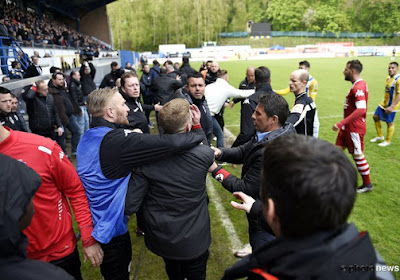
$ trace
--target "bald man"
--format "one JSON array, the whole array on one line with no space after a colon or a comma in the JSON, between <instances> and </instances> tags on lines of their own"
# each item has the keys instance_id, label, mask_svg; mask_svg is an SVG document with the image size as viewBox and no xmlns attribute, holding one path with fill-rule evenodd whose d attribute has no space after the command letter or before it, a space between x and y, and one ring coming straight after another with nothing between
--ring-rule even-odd
<instances>
[{"instance_id":1,"label":"bald man","mask_svg":"<svg viewBox=\"0 0 400 280\"><path fill-rule=\"evenodd\" d=\"M287 121L293 124L298 134L302 134L312 136L318 138L319 123L316 106L313 100L307 94L306 89L307 83L309 79L309 75L307 71L302 69L298 69L291 73L289 83L290 91L294 93L295 97L295 104L290 113L290 115Z\"/></svg>"}]
</instances>

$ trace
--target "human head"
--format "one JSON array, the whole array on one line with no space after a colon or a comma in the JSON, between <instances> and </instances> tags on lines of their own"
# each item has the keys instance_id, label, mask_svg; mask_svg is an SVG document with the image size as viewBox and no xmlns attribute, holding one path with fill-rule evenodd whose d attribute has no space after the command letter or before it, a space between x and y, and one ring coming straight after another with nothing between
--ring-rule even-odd
<instances>
[{"instance_id":1,"label":"human head","mask_svg":"<svg viewBox=\"0 0 400 280\"><path fill-rule=\"evenodd\" d=\"M175 70L173 66L168 64L168 65L165 66L167 70L167 72L168 74L174 72Z\"/></svg>"},{"instance_id":2,"label":"human head","mask_svg":"<svg viewBox=\"0 0 400 280\"><path fill-rule=\"evenodd\" d=\"M39 57L39 52L38 51L34 51L34 56Z\"/></svg>"},{"instance_id":3,"label":"human head","mask_svg":"<svg viewBox=\"0 0 400 280\"><path fill-rule=\"evenodd\" d=\"M39 80L35 82L36 86L37 92L39 95L39 96L46 97L48 94L48 87L47 82L46 84L43 80Z\"/></svg>"},{"instance_id":4,"label":"human head","mask_svg":"<svg viewBox=\"0 0 400 280\"><path fill-rule=\"evenodd\" d=\"M89 94L87 99L88 109L92 116L102 118L110 122L118 124L129 124L127 117L129 110L126 104L125 100L118 91L118 88L114 87L115 88L105 88L97 89L93 91Z\"/></svg>"},{"instance_id":5,"label":"human head","mask_svg":"<svg viewBox=\"0 0 400 280\"><path fill-rule=\"evenodd\" d=\"M169 66L167 65L173 66L173 62L170 60L166 60L163 65L164 66Z\"/></svg>"},{"instance_id":6,"label":"human head","mask_svg":"<svg viewBox=\"0 0 400 280\"><path fill-rule=\"evenodd\" d=\"M261 187L261 197L263 205L263 211L268 223L277 237L300 237L310 235L321 230L334 230L345 223L352 209L355 199L357 184L357 173L352 163L342 150L325 141L299 134L280 136L265 147L263 165L263 175Z\"/></svg>"},{"instance_id":7,"label":"human head","mask_svg":"<svg viewBox=\"0 0 400 280\"><path fill-rule=\"evenodd\" d=\"M398 73L398 63L396 62L391 62L390 64L389 62L388 72L389 76L393 77L394 76Z\"/></svg>"},{"instance_id":8,"label":"human head","mask_svg":"<svg viewBox=\"0 0 400 280\"><path fill-rule=\"evenodd\" d=\"M153 66L159 66L160 64L157 60L153 60Z\"/></svg>"},{"instance_id":9,"label":"human head","mask_svg":"<svg viewBox=\"0 0 400 280\"><path fill-rule=\"evenodd\" d=\"M50 72L51 74L56 73L56 72L61 73L61 69L57 67L53 66L51 67L50 68Z\"/></svg>"},{"instance_id":10,"label":"human head","mask_svg":"<svg viewBox=\"0 0 400 280\"><path fill-rule=\"evenodd\" d=\"M299 69L302 69L307 71L308 73L310 68L310 63L306 60L299 62Z\"/></svg>"},{"instance_id":11,"label":"human head","mask_svg":"<svg viewBox=\"0 0 400 280\"><path fill-rule=\"evenodd\" d=\"M79 71L71 71L70 76L71 78L77 80L78 82L79 80L80 82L81 76Z\"/></svg>"},{"instance_id":12,"label":"human head","mask_svg":"<svg viewBox=\"0 0 400 280\"><path fill-rule=\"evenodd\" d=\"M127 95L132 98L138 98L140 94L140 86L137 74L132 72L126 72L128 73L124 73L121 77L121 88L123 92Z\"/></svg>"},{"instance_id":13,"label":"human head","mask_svg":"<svg viewBox=\"0 0 400 280\"><path fill-rule=\"evenodd\" d=\"M158 120L165 133L168 134L180 133L190 131L192 124L190 109L190 106L187 100L182 98L177 98L170 101L163 105L163 108L159 112Z\"/></svg>"},{"instance_id":14,"label":"human head","mask_svg":"<svg viewBox=\"0 0 400 280\"><path fill-rule=\"evenodd\" d=\"M352 60L347 62L346 67L343 73L344 73L345 80L353 82L356 80L362 71L363 70L363 66L359 60Z\"/></svg>"},{"instance_id":15,"label":"human head","mask_svg":"<svg viewBox=\"0 0 400 280\"><path fill-rule=\"evenodd\" d=\"M52 82L56 87L60 87L64 86L64 75L62 73L58 72L52 74Z\"/></svg>"},{"instance_id":16,"label":"human head","mask_svg":"<svg viewBox=\"0 0 400 280\"><path fill-rule=\"evenodd\" d=\"M35 65L38 65L38 57L36 56L32 56L31 59L32 59L32 63Z\"/></svg>"},{"instance_id":17,"label":"human head","mask_svg":"<svg viewBox=\"0 0 400 280\"><path fill-rule=\"evenodd\" d=\"M196 99L202 99L204 95L205 91L205 82L203 77L200 73L196 72L197 73L190 74L187 79L187 86L190 93L192 97L193 97Z\"/></svg>"},{"instance_id":18,"label":"human head","mask_svg":"<svg viewBox=\"0 0 400 280\"><path fill-rule=\"evenodd\" d=\"M38 189L41 183L41 177L24 163L0 153L0 160L2 164L0 171L0 202L0 214L0 231L1 257L13 254L14 255L17 248L24 244L23 250L26 251L26 247L27 241L22 232L29 225L34 214L34 209L32 199L35 193ZM3 129L0 123L0 128Z\"/></svg>"},{"instance_id":19,"label":"human head","mask_svg":"<svg viewBox=\"0 0 400 280\"><path fill-rule=\"evenodd\" d=\"M0 109L1 113L6 114L10 113L11 111L11 102L12 104L11 91L6 88L0 86Z\"/></svg>"},{"instance_id":20,"label":"human head","mask_svg":"<svg viewBox=\"0 0 400 280\"><path fill-rule=\"evenodd\" d=\"M17 112L18 104L18 100L17 96L11 93L11 99L12 97L11 106L11 112Z\"/></svg>"},{"instance_id":21,"label":"human head","mask_svg":"<svg viewBox=\"0 0 400 280\"><path fill-rule=\"evenodd\" d=\"M302 69L298 69L298 70L293 71L290 76L289 87L290 87L290 91L294 93L296 95L298 95L306 91L306 87L309 77L309 75L307 71Z\"/></svg>"},{"instance_id":22,"label":"human head","mask_svg":"<svg viewBox=\"0 0 400 280\"><path fill-rule=\"evenodd\" d=\"M256 88L258 84L259 85L263 84L270 83L270 79L271 75L270 71L267 67L263 66L256 68L255 71L255 80Z\"/></svg>"},{"instance_id":23,"label":"human head","mask_svg":"<svg viewBox=\"0 0 400 280\"><path fill-rule=\"evenodd\" d=\"M273 93L272 94L264 95L260 96L257 106L252 116L253 122L255 127L257 131L262 132L267 132L272 131L278 129L284 125L289 115L289 107L287 101L281 96L277 94Z\"/></svg>"},{"instance_id":24,"label":"human head","mask_svg":"<svg viewBox=\"0 0 400 280\"><path fill-rule=\"evenodd\" d=\"M148 73L149 73L150 69L150 66L148 64L144 64L143 67L143 72Z\"/></svg>"},{"instance_id":25,"label":"human head","mask_svg":"<svg viewBox=\"0 0 400 280\"><path fill-rule=\"evenodd\" d=\"M85 66L84 69L84 73L85 75L89 75L91 71L90 67L89 66Z\"/></svg>"},{"instance_id":26,"label":"human head","mask_svg":"<svg viewBox=\"0 0 400 280\"><path fill-rule=\"evenodd\" d=\"M14 69L20 69L21 67L20 63L18 61L14 61L11 63L11 67Z\"/></svg>"},{"instance_id":27,"label":"human head","mask_svg":"<svg viewBox=\"0 0 400 280\"><path fill-rule=\"evenodd\" d=\"M131 63L130 62L126 62L125 67L126 69L130 69L131 67Z\"/></svg>"},{"instance_id":28,"label":"human head","mask_svg":"<svg viewBox=\"0 0 400 280\"><path fill-rule=\"evenodd\" d=\"M174 68L177 72L179 70L180 66L181 65L177 62L175 62L174 64Z\"/></svg>"},{"instance_id":29,"label":"human head","mask_svg":"<svg viewBox=\"0 0 400 280\"><path fill-rule=\"evenodd\" d=\"M227 81L228 81L228 71L226 70L221 69L219 70L218 71L218 75L217 77L221 79L223 79Z\"/></svg>"},{"instance_id":30,"label":"human head","mask_svg":"<svg viewBox=\"0 0 400 280\"><path fill-rule=\"evenodd\" d=\"M207 70L210 70L211 72L211 66L213 62L214 61L210 61L210 60L206 62L206 66Z\"/></svg>"},{"instance_id":31,"label":"human head","mask_svg":"<svg viewBox=\"0 0 400 280\"><path fill-rule=\"evenodd\" d=\"M113 72L119 69L118 64L118 63L114 61L114 62L111 63L111 71Z\"/></svg>"},{"instance_id":32,"label":"human head","mask_svg":"<svg viewBox=\"0 0 400 280\"><path fill-rule=\"evenodd\" d=\"M189 58L187 57L183 57L182 60L183 65L184 64L189 63Z\"/></svg>"},{"instance_id":33,"label":"human head","mask_svg":"<svg viewBox=\"0 0 400 280\"><path fill-rule=\"evenodd\" d=\"M255 81L255 68L251 66L247 68L246 73L246 78L248 83L254 83Z\"/></svg>"},{"instance_id":34,"label":"human head","mask_svg":"<svg viewBox=\"0 0 400 280\"><path fill-rule=\"evenodd\" d=\"M163 65L160 69L160 74L167 74L167 68L164 66Z\"/></svg>"},{"instance_id":35,"label":"human head","mask_svg":"<svg viewBox=\"0 0 400 280\"><path fill-rule=\"evenodd\" d=\"M217 73L219 69L219 65L218 62L214 61L211 63L210 70L212 73Z\"/></svg>"}]
</instances>

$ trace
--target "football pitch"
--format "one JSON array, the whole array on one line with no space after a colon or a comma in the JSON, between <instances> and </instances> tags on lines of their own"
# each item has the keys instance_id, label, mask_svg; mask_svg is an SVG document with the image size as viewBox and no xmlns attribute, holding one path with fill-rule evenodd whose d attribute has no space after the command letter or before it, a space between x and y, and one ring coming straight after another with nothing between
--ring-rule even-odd
<instances>
[{"instance_id":1,"label":"football pitch","mask_svg":"<svg viewBox=\"0 0 400 280\"><path fill-rule=\"evenodd\" d=\"M399 115L395 120L395 130L391 145L387 147L380 147L375 143L368 141L376 136L375 128L372 116L379 102L383 99L385 79L388 75L387 70L391 57L359 57L365 69L361 73L362 78L367 82L369 90L367 124L367 133L364 138L364 148L366 158L370 166L372 182L374 186L373 192L358 195L349 222L354 222L360 231L368 230L375 247L388 265L400 265L400 209L400 188L397 182L400 168L400 131L396 131L399 126ZM209 207L211 219L212 242L207 270L207 279L220 279L225 269L238 260L233 256L233 252L240 246L248 243L247 220L244 212L233 209L229 203L233 198L230 192L226 191L221 184L210 177L207 184L210 201ZM316 58L307 60L311 63L310 73L318 82L318 92L316 100L317 108L320 121L320 138L334 144L337 133L332 131L331 126L342 119L344 99L351 86L350 82L344 80L343 71L347 61L356 58ZM267 66L271 71L271 82L273 89L282 89L288 87L289 76L292 71L298 68L299 59L285 59L283 60L249 61L240 61L220 62L220 68L228 71L230 84L236 87L245 76L247 66ZM129 223L133 251L131 279L168 279L166 275L163 260L149 251L144 244L143 238L135 235L136 221L133 216ZM240 114L240 102L232 110L226 107L224 117L226 127L235 135L239 134ZM92 268L86 263L81 265L84 279L102 279L99 270ZM240 178L240 166L233 169L231 165L226 165L226 169ZM294 101L293 93L285 96L291 108ZM193 68L198 69L200 63L191 63ZM386 137L386 125L382 124L383 132ZM395 277L400 279L400 273L396 272Z\"/></svg>"}]
</instances>

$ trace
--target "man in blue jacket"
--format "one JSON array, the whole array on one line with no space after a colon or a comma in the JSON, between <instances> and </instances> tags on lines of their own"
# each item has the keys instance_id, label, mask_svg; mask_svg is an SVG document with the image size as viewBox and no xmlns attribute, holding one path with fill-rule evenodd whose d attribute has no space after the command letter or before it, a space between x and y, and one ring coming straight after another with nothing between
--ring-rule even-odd
<instances>
[{"instance_id":1,"label":"man in blue jacket","mask_svg":"<svg viewBox=\"0 0 400 280\"><path fill-rule=\"evenodd\" d=\"M94 228L92 235L100 244L104 252L104 258L101 267L101 272L105 280L114 279L129 279L130 264L132 256L130 238L127 226L128 218L124 213L125 198L132 169L144 164L154 162L195 146L203 140L203 135L197 135L193 133L186 133L171 135L154 135L144 134L122 128L129 123L127 118L129 110L124 99L116 88L106 88L93 91L88 97L88 108L93 118L90 130L84 133L79 144L77 154L77 172L81 179L86 191L93 219ZM195 114L194 124L199 125L199 114ZM136 192L138 199L145 194Z\"/></svg>"}]
</instances>

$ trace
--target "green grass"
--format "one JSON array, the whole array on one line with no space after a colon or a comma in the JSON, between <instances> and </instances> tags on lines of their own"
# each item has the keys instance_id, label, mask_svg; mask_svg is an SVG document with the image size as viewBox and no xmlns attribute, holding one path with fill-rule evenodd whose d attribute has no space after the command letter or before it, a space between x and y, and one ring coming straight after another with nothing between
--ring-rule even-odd
<instances>
[{"instance_id":1,"label":"green grass","mask_svg":"<svg viewBox=\"0 0 400 280\"><path fill-rule=\"evenodd\" d=\"M358 195L349 222L354 222L361 231L368 230L375 247L380 253L388 265L400 265L400 246L399 237L400 219L398 219L400 190L398 182L398 176L400 168L400 132L395 131L391 146L382 148L368 141L376 136L371 113L367 117L367 133L365 137L365 154L371 169L371 178L374 185L374 192ZM342 73L348 58L334 58L332 59L309 59L311 66L311 74L318 80L319 88L316 101L321 124L320 131L320 138L334 143L337 134L331 130L332 125L341 119L345 97L352 84L345 81ZM277 89L287 88L290 73L297 68L299 59L283 60L221 62L220 67L228 70L231 84L236 87L244 77L247 66L267 66L272 72L272 88ZM214 205L211 201L209 208L211 218L212 242L207 271L208 279L220 279L224 270L236 261L232 255L226 232L222 226ZM134 233L136 228L134 217L129 224L131 234L133 255L132 266L132 274L136 271L140 252L143 251L137 279L167 279L162 259L146 249L142 237L137 237ZM383 97L384 84L387 73L387 68L390 58L386 57L364 57L360 59L365 67L362 76L369 85L369 93L368 112L374 112L376 107ZM244 213L233 209L228 202L233 199L232 195L213 179L214 185L234 226L241 241L247 244L247 221ZM233 110L226 108L224 117L226 125L235 135L239 133L240 107L238 103ZM99 270L90 268L88 264L84 264L82 270L85 279L101 279ZM227 165L226 169L240 177L240 166L234 169ZM290 94L285 97L291 107L294 97ZM197 69L200 64L192 63L193 68ZM398 128L399 117L394 121ZM395 277L400 278L400 273L396 273ZM386 128L383 124L383 128L386 135Z\"/></svg>"}]
</instances>

